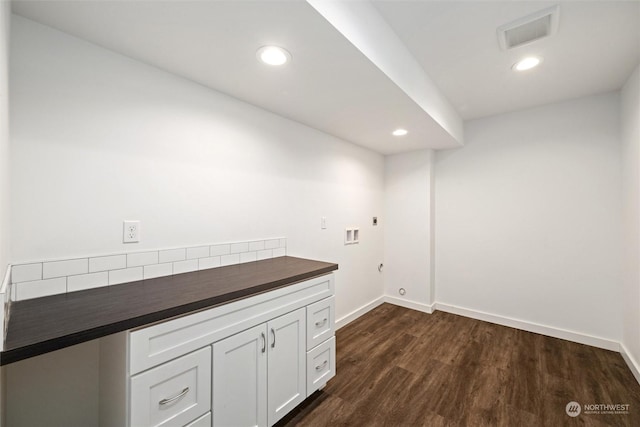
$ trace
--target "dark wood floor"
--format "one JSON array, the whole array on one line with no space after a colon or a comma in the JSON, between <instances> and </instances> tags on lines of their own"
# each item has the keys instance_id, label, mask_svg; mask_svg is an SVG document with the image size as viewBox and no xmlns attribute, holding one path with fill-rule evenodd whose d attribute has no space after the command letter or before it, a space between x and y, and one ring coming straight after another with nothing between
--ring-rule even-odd
<instances>
[{"instance_id":1,"label":"dark wood floor","mask_svg":"<svg viewBox=\"0 0 640 427\"><path fill-rule=\"evenodd\" d=\"M640 426L640 385L636 382L621 356L617 353L441 312L427 314L387 304L383 304L337 332L337 375L326 386L281 422L278 426L510 426ZM629 415L611 414L566 416L565 407L571 400L583 404L630 404Z\"/></svg>"}]
</instances>

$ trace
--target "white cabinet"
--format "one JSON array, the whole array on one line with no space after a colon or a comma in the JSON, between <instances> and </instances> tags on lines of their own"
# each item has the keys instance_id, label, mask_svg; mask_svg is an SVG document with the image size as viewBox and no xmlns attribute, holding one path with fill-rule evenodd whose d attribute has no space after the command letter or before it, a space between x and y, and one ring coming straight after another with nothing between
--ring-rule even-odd
<instances>
[{"instance_id":1,"label":"white cabinet","mask_svg":"<svg viewBox=\"0 0 640 427\"><path fill-rule=\"evenodd\" d=\"M203 347L259 324L264 323L279 316L324 299L334 295L334 282L332 274L328 274L233 302L131 331L129 335L130 357L130 374L135 374Z\"/></svg>"},{"instance_id":2,"label":"white cabinet","mask_svg":"<svg viewBox=\"0 0 640 427\"><path fill-rule=\"evenodd\" d=\"M185 426L186 427L211 427L212 425L211 412L210 412L205 415L192 422Z\"/></svg>"},{"instance_id":3,"label":"white cabinet","mask_svg":"<svg viewBox=\"0 0 640 427\"><path fill-rule=\"evenodd\" d=\"M291 313L279 317L267 323L269 333L268 358L267 363L268 371L268 421L271 426L303 401L306 397L306 346L305 309L302 308Z\"/></svg>"},{"instance_id":4,"label":"white cabinet","mask_svg":"<svg viewBox=\"0 0 640 427\"><path fill-rule=\"evenodd\" d=\"M309 396L316 391L325 385L327 381L335 376L336 365L335 356L335 324L334 320L335 304L334 296L332 296L306 306L306 332L307 330L306 375L306 395Z\"/></svg>"},{"instance_id":5,"label":"white cabinet","mask_svg":"<svg viewBox=\"0 0 640 427\"><path fill-rule=\"evenodd\" d=\"M213 344L213 407L213 426L267 426L267 327L265 323L220 341Z\"/></svg>"},{"instance_id":6,"label":"white cabinet","mask_svg":"<svg viewBox=\"0 0 640 427\"><path fill-rule=\"evenodd\" d=\"M154 426L199 427L270 426L274 424L335 375L334 304L334 287L333 274L327 274L202 311L102 338L100 346L100 426L105 427L143 427Z\"/></svg>"},{"instance_id":7,"label":"white cabinet","mask_svg":"<svg viewBox=\"0 0 640 427\"><path fill-rule=\"evenodd\" d=\"M228 427L271 426L306 398L305 308L302 308L213 344L213 425Z\"/></svg>"},{"instance_id":8,"label":"white cabinet","mask_svg":"<svg viewBox=\"0 0 640 427\"><path fill-rule=\"evenodd\" d=\"M313 304L308 305L306 309L307 313L307 350L309 350L335 335L335 321L334 314L335 306L334 297L329 297Z\"/></svg>"},{"instance_id":9,"label":"white cabinet","mask_svg":"<svg viewBox=\"0 0 640 427\"><path fill-rule=\"evenodd\" d=\"M131 426L181 427L210 411L211 380L211 349L207 347L135 376L131 378Z\"/></svg>"},{"instance_id":10,"label":"white cabinet","mask_svg":"<svg viewBox=\"0 0 640 427\"><path fill-rule=\"evenodd\" d=\"M327 381L335 376L335 338L332 337L308 352L307 353L307 361L306 365L307 369L307 397L326 384Z\"/></svg>"}]
</instances>

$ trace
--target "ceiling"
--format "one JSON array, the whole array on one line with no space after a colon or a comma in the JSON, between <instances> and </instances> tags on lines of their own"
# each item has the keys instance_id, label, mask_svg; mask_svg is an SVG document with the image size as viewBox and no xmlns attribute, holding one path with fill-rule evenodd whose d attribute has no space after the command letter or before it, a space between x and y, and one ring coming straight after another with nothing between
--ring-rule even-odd
<instances>
[{"instance_id":1,"label":"ceiling","mask_svg":"<svg viewBox=\"0 0 640 427\"><path fill-rule=\"evenodd\" d=\"M464 119L471 119L619 89L640 62L640 1L384 1L374 0L374 4L428 74ZM500 49L496 32L497 27L527 15L560 4L559 26L556 35L505 51ZM530 55L542 56L544 60L538 69L516 74L510 67L520 59Z\"/></svg>"},{"instance_id":2,"label":"ceiling","mask_svg":"<svg viewBox=\"0 0 640 427\"><path fill-rule=\"evenodd\" d=\"M429 148L437 149L459 147L461 142L440 126L432 111L427 111L395 81L305 1L202 1L175 0L169 1L45 1L13 0L13 12L201 84L338 137L386 154ZM419 71L433 83L465 120L577 97L619 89L640 60L640 2L454 1L415 1L374 1L371 8L382 17L417 62ZM496 34L497 27L527 14L560 3L560 25L556 35L507 52L499 50ZM293 54L291 63L281 68L271 68L256 61L255 50L266 44L282 45ZM544 56L544 63L537 69L517 75L510 66L526 52ZM400 138L391 136L391 131L398 127L408 128L409 134Z\"/></svg>"}]
</instances>

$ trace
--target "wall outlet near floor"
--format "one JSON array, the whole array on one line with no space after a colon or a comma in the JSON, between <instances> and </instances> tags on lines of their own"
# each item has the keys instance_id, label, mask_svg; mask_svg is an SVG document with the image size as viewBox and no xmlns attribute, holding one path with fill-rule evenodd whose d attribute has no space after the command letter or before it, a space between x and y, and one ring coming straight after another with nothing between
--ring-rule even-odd
<instances>
[{"instance_id":1,"label":"wall outlet near floor","mask_svg":"<svg viewBox=\"0 0 640 427\"><path fill-rule=\"evenodd\" d=\"M123 224L124 224L123 229L123 243L135 243L140 241L140 221L136 220L125 220Z\"/></svg>"}]
</instances>

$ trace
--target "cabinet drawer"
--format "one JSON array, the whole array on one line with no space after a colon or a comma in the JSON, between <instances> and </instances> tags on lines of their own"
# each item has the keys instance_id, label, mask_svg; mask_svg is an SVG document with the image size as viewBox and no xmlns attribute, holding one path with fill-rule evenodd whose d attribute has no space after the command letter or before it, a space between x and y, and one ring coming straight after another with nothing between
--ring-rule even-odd
<instances>
[{"instance_id":1,"label":"cabinet drawer","mask_svg":"<svg viewBox=\"0 0 640 427\"><path fill-rule=\"evenodd\" d=\"M324 385L327 381L335 376L335 367L336 369L335 354L336 350L335 345L335 337L333 337L311 350L307 352L307 397Z\"/></svg>"},{"instance_id":2,"label":"cabinet drawer","mask_svg":"<svg viewBox=\"0 0 640 427\"><path fill-rule=\"evenodd\" d=\"M135 427L159 426L166 427L173 426L177 427L183 426L210 411L211 399L211 348L207 347L169 362L131 378L131 405L130 409L131 419L130 426Z\"/></svg>"},{"instance_id":3,"label":"cabinet drawer","mask_svg":"<svg viewBox=\"0 0 640 427\"><path fill-rule=\"evenodd\" d=\"M211 427L212 425L212 419L211 412L208 412L207 414L201 417L185 426L186 427Z\"/></svg>"},{"instance_id":4,"label":"cabinet drawer","mask_svg":"<svg viewBox=\"0 0 640 427\"><path fill-rule=\"evenodd\" d=\"M330 297L315 303L307 306L307 350L310 350L334 335L335 333L334 319L335 305L334 297Z\"/></svg>"}]
</instances>

